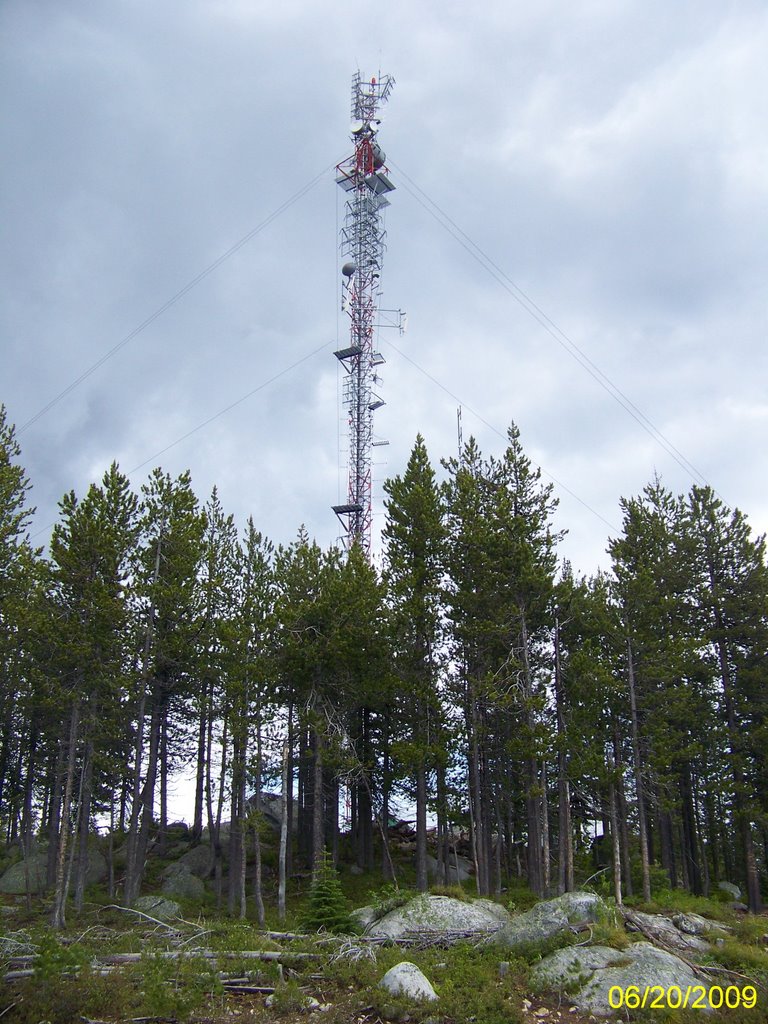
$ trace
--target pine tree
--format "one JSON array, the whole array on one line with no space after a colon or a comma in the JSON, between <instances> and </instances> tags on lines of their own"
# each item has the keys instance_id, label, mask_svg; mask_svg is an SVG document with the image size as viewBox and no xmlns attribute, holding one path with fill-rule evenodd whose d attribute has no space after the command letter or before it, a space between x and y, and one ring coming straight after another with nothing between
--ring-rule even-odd
<instances>
[{"instance_id":1,"label":"pine tree","mask_svg":"<svg viewBox=\"0 0 768 1024\"><path fill-rule=\"evenodd\" d=\"M509 753L517 754L525 780L529 885L541 895L545 886L540 760L546 731L540 714L544 697L536 680L549 630L558 534L552 531L551 520L557 503L552 494L552 486L542 484L540 470L534 470L521 445L518 429L512 424L508 433L509 444L502 459L483 459L473 438L467 443L460 459L446 463L450 476L446 497L449 538L447 597L456 659L460 669L468 749L469 803L481 895L490 893L495 870L497 891L500 885L498 866L492 866L492 834L511 818Z\"/></svg>"},{"instance_id":2,"label":"pine tree","mask_svg":"<svg viewBox=\"0 0 768 1024\"><path fill-rule=\"evenodd\" d=\"M401 759L415 776L417 890L427 891L427 773L434 766L440 770L444 742L440 696L437 688L441 654L441 596L445 533L440 495L422 436L418 434L404 477L397 477L385 483L387 521L383 533L385 544L385 583L391 604L395 667L400 687L399 702L408 733L408 741L399 745ZM442 820L438 831L443 832L445 824Z\"/></svg>"},{"instance_id":3,"label":"pine tree","mask_svg":"<svg viewBox=\"0 0 768 1024\"><path fill-rule=\"evenodd\" d=\"M765 774L766 755L765 728L768 711L765 684L768 664L768 571L766 567L764 537L753 539L747 521L741 512L728 510L710 488L693 487L687 502L687 523L695 546L696 594L704 637L715 653L713 669L719 686L718 700L727 735L726 757L732 780L731 804L738 837L739 854L750 910L756 913L763 908L752 827L760 815L759 803L766 807Z\"/></svg>"},{"instance_id":4,"label":"pine tree","mask_svg":"<svg viewBox=\"0 0 768 1024\"><path fill-rule=\"evenodd\" d=\"M174 481L157 468L143 488L141 568L137 582L143 605L139 671L135 689L135 748L133 768L132 801L124 894L128 906L138 897L143 877L146 853L153 821L157 782L167 776L172 726L176 720L173 714L188 699L196 677L196 638L200 625L199 591L197 578L203 550L204 517L200 514L188 471Z\"/></svg>"},{"instance_id":5,"label":"pine tree","mask_svg":"<svg viewBox=\"0 0 768 1024\"><path fill-rule=\"evenodd\" d=\"M64 747L60 824L51 846L57 845L53 926L62 928L69 880L64 864L71 822L77 831L79 847L75 894L78 909L82 906L88 858L89 830L95 799L108 781L101 773L116 762L115 751L123 731L122 706L129 659L129 612L125 584L129 573L137 529L137 500L126 478L113 463L99 487L93 484L81 502L72 491L61 500L61 522L55 526L51 543L56 620L51 622L57 649L55 658Z\"/></svg>"},{"instance_id":6,"label":"pine tree","mask_svg":"<svg viewBox=\"0 0 768 1024\"><path fill-rule=\"evenodd\" d=\"M24 793L18 785L18 775L10 766L28 760L29 752L22 749L24 739L30 736L30 708L26 698L31 684L30 675L33 671L28 640L29 626L30 596L39 563L38 553L33 551L27 536L27 528L34 510L26 505L30 485L25 471L19 462L20 452L13 425L8 423L5 407L0 404L0 834L15 838L19 801Z\"/></svg>"},{"instance_id":7,"label":"pine tree","mask_svg":"<svg viewBox=\"0 0 768 1024\"><path fill-rule=\"evenodd\" d=\"M624 536L609 542L615 579L614 590L626 651L625 660L632 710L633 747L635 760L640 755L643 764L635 764L636 777L645 783L644 794L655 813L662 862L674 888L679 876L694 893L704 892L697 811L693 796L696 780L703 776L706 739L716 728L712 693L703 657L701 637L697 629L691 583L693 572L690 538L684 522L683 504L656 480L646 487L640 499L621 500L624 511ZM646 845L651 848L650 815L646 815Z\"/></svg>"},{"instance_id":8,"label":"pine tree","mask_svg":"<svg viewBox=\"0 0 768 1024\"><path fill-rule=\"evenodd\" d=\"M349 934L354 930L350 913L350 905L343 891L336 869L327 850L323 850L319 858L317 869L314 874L306 906L300 917L301 926L307 933L322 930L335 934Z\"/></svg>"}]
</instances>

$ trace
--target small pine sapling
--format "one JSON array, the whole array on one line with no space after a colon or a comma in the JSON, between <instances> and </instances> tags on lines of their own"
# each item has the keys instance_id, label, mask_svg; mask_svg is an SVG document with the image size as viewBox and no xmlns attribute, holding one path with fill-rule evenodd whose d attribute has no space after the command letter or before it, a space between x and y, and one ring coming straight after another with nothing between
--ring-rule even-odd
<instances>
[{"instance_id":1,"label":"small pine sapling","mask_svg":"<svg viewBox=\"0 0 768 1024\"><path fill-rule=\"evenodd\" d=\"M352 933L354 928L350 913L350 904L343 891L337 872L327 851L323 850L311 885L307 903L301 916L301 925L304 930L311 932L323 929L334 934Z\"/></svg>"}]
</instances>

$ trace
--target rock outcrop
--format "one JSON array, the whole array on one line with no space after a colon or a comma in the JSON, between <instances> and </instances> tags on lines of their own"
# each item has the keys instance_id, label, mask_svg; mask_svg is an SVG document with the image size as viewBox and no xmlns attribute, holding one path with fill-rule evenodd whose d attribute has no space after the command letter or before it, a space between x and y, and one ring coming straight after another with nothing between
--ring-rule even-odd
<instances>
[{"instance_id":1,"label":"rock outcrop","mask_svg":"<svg viewBox=\"0 0 768 1024\"><path fill-rule=\"evenodd\" d=\"M663 915L649 914L627 909L624 913L625 925L628 931L638 931L651 941L656 941L662 945L683 951L693 951L702 952L707 951L710 947L709 943L701 936L701 931L691 931L687 929L695 927L695 923L682 915L675 916L684 919L687 928L676 925L675 921Z\"/></svg>"},{"instance_id":2,"label":"rock outcrop","mask_svg":"<svg viewBox=\"0 0 768 1024\"><path fill-rule=\"evenodd\" d=\"M201 901L205 894L205 887L203 881L189 870L186 865L179 863L169 865L163 872L161 888L162 894L170 897Z\"/></svg>"},{"instance_id":3,"label":"rock outcrop","mask_svg":"<svg viewBox=\"0 0 768 1024\"><path fill-rule=\"evenodd\" d=\"M473 876L474 872L474 866L472 862L464 857L451 855L448 862L447 883L453 885L467 880ZM439 862L433 855L427 855L426 860L428 875L432 878L437 878L439 874Z\"/></svg>"},{"instance_id":4,"label":"rock outcrop","mask_svg":"<svg viewBox=\"0 0 768 1024\"><path fill-rule=\"evenodd\" d=\"M10 867L0 878L0 893L22 895L27 892L27 879L30 894L38 894L46 890L47 852L42 851L33 854L25 861L20 861ZM107 874L107 866L103 856L98 851L89 851L86 884L90 885L103 881Z\"/></svg>"},{"instance_id":5,"label":"rock outcrop","mask_svg":"<svg viewBox=\"0 0 768 1024\"><path fill-rule=\"evenodd\" d=\"M496 932L494 942L503 948L513 950L544 942L570 930L576 925L599 921L607 916L607 907L598 895L587 892L572 892L538 904L529 911L512 918Z\"/></svg>"},{"instance_id":6,"label":"rock outcrop","mask_svg":"<svg viewBox=\"0 0 768 1024\"><path fill-rule=\"evenodd\" d=\"M135 909L160 921L168 922L180 918L180 908L179 904L172 900L159 896L146 895L138 899L135 904Z\"/></svg>"},{"instance_id":7,"label":"rock outcrop","mask_svg":"<svg viewBox=\"0 0 768 1024\"><path fill-rule=\"evenodd\" d=\"M363 927L368 935L389 938L396 940L412 933L486 932L491 934L511 921L510 915L501 907L487 900L474 900L470 902L443 896L421 895L380 915L373 907L364 907L354 912L353 917Z\"/></svg>"},{"instance_id":8,"label":"rock outcrop","mask_svg":"<svg viewBox=\"0 0 768 1024\"><path fill-rule=\"evenodd\" d=\"M601 1015L615 1015L618 993L613 993L613 1007L609 996L611 989L617 987L624 992L631 986L642 995L648 989L650 999L673 986L678 986L684 994L688 988L705 984L682 959L647 942L637 942L623 951L601 946L589 947L567 947L546 957L532 969L531 981L539 988L564 992L580 1011Z\"/></svg>"}]
</instances>

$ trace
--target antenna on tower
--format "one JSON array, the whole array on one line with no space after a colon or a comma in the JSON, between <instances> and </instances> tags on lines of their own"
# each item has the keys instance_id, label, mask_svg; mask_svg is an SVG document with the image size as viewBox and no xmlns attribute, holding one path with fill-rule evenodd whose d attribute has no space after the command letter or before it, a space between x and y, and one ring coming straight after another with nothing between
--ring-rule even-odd
<instances>
[{"instance_id":1,"label":"antenna on tower","mask_svg":"<svg viewBox=\"0 0 768 1024\"><path fill-rule=\"evenodd\" d=\"M462 408L459 404L457 408L457 431L458 453L458 458L459 466L461 466L463 457L463 440L462 417Z\"/></svg>"},{"instance_id":2,"label":"antenna on tower","mask_svg":"<svg viewBox=\"0 0 768 1024\"><path fill-rule=\"evenodd\" d=\"M354 154L337 167L336 182L347 195L340 245L343 264L342 309L350 319L349 344L334 353L345 371L341 400L347 415L349 442L347 503L332 507L344 529L347 550L357 542L370 560L371 553L372 493L372 446L382 443L373 441L373 413L385 404L378 392L381 378L377 371L384 362L382 354L374 350L374 332L377 327L380 278L386 235L383 225L383 211L389 205L388 194L394 190L385 162L386 156L377 139L380 124L379 109L387 101L395 80L389 75L364 81L358 71L352 79L351 130ZM399 311L399 326L403 330L403 314Z\"/></svg>"}]
</instances>

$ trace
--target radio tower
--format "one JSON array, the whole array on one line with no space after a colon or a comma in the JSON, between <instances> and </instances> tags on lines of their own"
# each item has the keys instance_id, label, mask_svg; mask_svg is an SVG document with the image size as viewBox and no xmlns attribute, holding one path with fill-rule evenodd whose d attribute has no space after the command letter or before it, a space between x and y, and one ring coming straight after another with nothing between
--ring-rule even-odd
<instances>
[{"instance_id":1,"label":"radio tower","mask_svg":"<svg viewBox=\"0 0 768 1024\"><path fill-rule=\"evenodd\" d=\"M387 100L394 84L391 75L363 81L358 70L352 81L352 138L355 154L338 166L336 181L347 194L340 244L341 254L347 261L342 265L343 285L342 309L350 316L349 345L334 353L344 369L343 405L347 415L349 442L347 503L332 507L344 527L347 550L357 542L370 560L371 554L372 494L372 447L383 442L373 441L373 413L384 404L375 389L380 381L376 370L385 360L374 348L374 343L385 235L382 212L390 204L387 195L394 189L385 166L385 155L378 143L379 109Z\"/></svg>"}]
</instances>

